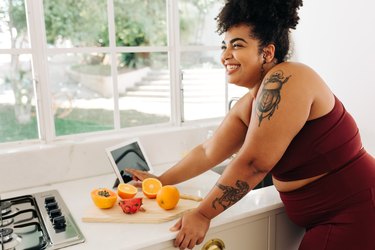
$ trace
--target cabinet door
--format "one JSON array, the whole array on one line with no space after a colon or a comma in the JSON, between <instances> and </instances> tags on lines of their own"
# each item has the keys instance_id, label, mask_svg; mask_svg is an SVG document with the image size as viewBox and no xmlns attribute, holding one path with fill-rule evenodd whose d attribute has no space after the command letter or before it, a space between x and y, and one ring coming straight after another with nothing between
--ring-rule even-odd
<instances>
[{"instance_id":1,"label":"cabinet door","mask_svg":"<svg viewBox=\"0 0 375 250\"><path fill-rule=\"evenodd\" d=\"M297 226L291 222L285 213L283 208L274 210L252 217L250 217L212 228L208 232L203 243L195 247L193 250L201 250L205 243L213 239L219 239L224 242L226 250L297 250L304 233L304 229ZM173 241L169 240L150 247L141 250L177 250L173 246Z\"/></svg>"},{"instance_id":2,"label":"cabinet door","mask_svg":"<svg viewBox=\"0 0 375 250\"><path fill-rule=\"evenodd\" d=\"M195 250L201 250L205 243L213 239L219 239L225 243L225 249L232 250L267 250L269 243L269 218L267 215L266 217L260 218L256 220L247 220L223 225L209 230L207 234L203 243L192 249ZM146 248L143 250L177 250L173 246L173 240L168 242L164 242L150 248Z\"/></svg>"},{"instance_id":3,"label":"cabinet door","mask_svg":"<svg viewBox=\"0 0 375 250\"><path fill-rule=\"evenodd\" d=\"M304 234L305 230L293 224L285 213L286 212L282 212L277 214L276 215L275 238L275 242L276 250L297 250Z\"/></svg>"},{"instance_id":4,"label":"cabinet door","mask_svg":"<svg viewBox=\"0 0 375 250\"><path fill-rule=\"evenodd\" d=\"M219 239L223 241L225 245L225 249L246 250L268 250L269 228L269 220L267 216L258 220L236 225L230 228L226 228L222 230L215 232L211 233L209 232L206 237L204 242L199 246L194 248L194 250L200 250L204 245L208 241L212 239Z\"/></svg>"}]
</instances>

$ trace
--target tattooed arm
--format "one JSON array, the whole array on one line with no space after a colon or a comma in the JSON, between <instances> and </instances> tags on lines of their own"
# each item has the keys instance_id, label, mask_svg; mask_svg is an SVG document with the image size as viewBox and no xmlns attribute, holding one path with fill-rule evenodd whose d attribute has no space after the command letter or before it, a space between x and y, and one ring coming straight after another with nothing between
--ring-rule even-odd
<instances>
[{"instance_id":1,"label":"tattooed arm","mask_svg":"<svg viewBox=\"0 0 375 250\"><path fill-rule=\"evenodd\" d=\"M274 73L269 77L265 80L263 88L260 95L257 101L256 110L257 115L259 119L259 126L264 118L268 118L270 120L272 116L278 107L281 100L281 90L283 86L289 79L292 75L285 77L282 71L278 71Z\"/></svg>"},{"instance_id":2,"label":"tattooed arm","mask_svg":"<svg viewBox=\"0 0 375 250\"><path fill-rule=\"evenodd\" d=\"M309 118L313 118L322 114L321 107L314 103L314 99L326 100L330 93L322 88L317 75L311 69L299 64L284 63L276 66L268 72L259 88L250 93L251 97L246 101L251 101L251 105L243 100L226 118L219 129L210 146L206 148L206 152L213 152L213 154L220 152L220 143L226 143L228 137L232 143L225 146L241 144L236 156L227 167L214 187L197 208L184 215L172 229L180 230L175 241L176 246L185 247L189 244L193 246L202 242L210 223L211 219L230 207L241 199L261 181L280 159L290 143ZM233 134L237 136L227 137ZM242 135L244 139L239 139Z\"/></svg>"},{"instance_id":3,"label":"tattooed arm","mask_svg":"<svg viewBox=\"0 0 375 250\"><path fill-rule=\"evenodd\" d=\"M206 217L211 218L215 217L217 214L230 207L241 199L263 179L270 169L267 165L261 166L256 166L254 159L249 158L253 155L249 152L245 155L240 151L239 156L231 163L207 198L207 199L211 201L210 208L207 202L201 205L201 213L205 214ZM272 117L275 113L281 100L281 90L283 85L287 83L291 75L285 76L283 71L279 70L272 73L264 82L254 106L254 114L257 118L258 124L258 128L253 127L256 132L263 131L260 129L263 119L271 120ZM254 134L254 132L248 132L248 135ZM261 143L257 143L258 147ZM262 142L266 145L265 141Z\"/></svg>"},{"instance_id":4,"label":"tattooed arm","mask_svg":"<svg viewBox=\"0 0 375 250\"><path fill-rule=\"evenodd\" d=\"M206 196L205 200L201 203L197 209L204 216L209 219L213 218L236 203L240 200L246 195L266 176L267 172L265 171L260 171L255 168L255 166L247 165L242 165L238 157L229 164L224 172L208 195Z\"/></svg>"},{"instance_id":5,"label":"tattooed arm","mask_svg":"<svg viewBox=\"0 0 375 250\"><path fill-rule=\"evenodd\" d=\"M215 198L212 203L212 207L215 209L218 209L217 205L221 206L224 210L228 208L244 197L250 190L248 183L244 181L238 180L237 179L235 187L231 186L226 186L219 183L215 183L217 187L222 190L223 194L219 197Z\"/></svg>"}]
</instances>

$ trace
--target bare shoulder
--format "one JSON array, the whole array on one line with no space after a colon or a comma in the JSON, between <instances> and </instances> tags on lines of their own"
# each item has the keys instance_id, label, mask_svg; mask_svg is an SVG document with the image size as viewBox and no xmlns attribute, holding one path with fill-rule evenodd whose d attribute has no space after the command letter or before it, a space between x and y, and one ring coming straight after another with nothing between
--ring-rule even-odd
<instances>
[{"instance_id":1,"label":"bare shoulder","mask_svg":"<svg viewBox=\"0 0 375 250\"><path fill-rule=\"evenodd\" d=\"M279 69L290 70L296 73L298 72L301 73L308 73L317 74L317 72L307 65L302 63L296 62L285 62L278 64L272 69Z\"/></svg>"},{"instance_id":2,"label":"bare shoulder","mask_svg":"<svg viewBox=\"0 0 375 250\"><path fill-rule=\"evenodd\" d=\"M280 108L280 105L290 104L294 106L308 106L312 104L316 91L312 85L320 85L322 81L316 72L306 65L300 63L284 62L273 67L265 76L256 97L258 109L262 110L264 105L269 105L268 101L272 102L275 108ZM272 111L268 116L268 118L273 115Z\"/></svg>"},{"instance_id":3,"label":"bare shoulder","mask_svg":"<svg viewBox=\"0 0 375 250\"><path fill-rule=\"evenodd\" d=\"M277 65L268 72L264 84L270 86L270 84L266 81L275 80L278 76L280 80L284 79L285 83L282 87L283 95L284 100L292 105L305 106L306 109L310 107L308 119L313 119L322 115L330 111L334 104L334 95L325 82L315 70L305 64L293 62L285 62Z\"/></svg>"},{"instance_id":4,"label":"bare shoulder","mask_svg":"<svg viewBox=\"0 0 375 250\"><path fill-rule=\"evenodd\" d=\"M302 88L306 87L309 89L313 90L316 88L318 89L326 85L324 81L316 71L307 65L302 63L294 62L284 62L279 64L274 67L267 73L266 78L271 75L275 74L275 72L280 72L286 75L290 75L292 82L298 83L298 87Z\"/></svg>"},{"instance_id":5,"label":"bare shoulder","mask_svg":"<svg viewBox=\"0 0 375 250\"><path fill-rule=\"evenodd\" d=\"M307 109L315 104L318 104L325 100L330 100L331 103L333 99L333 95L332 93L327 85L317 72L305 64L293 62L284 62L273 67L265 76L257 96L258 101L260 97L270 97L268 94L276 95L283 98L284 104L296 105L300 107L304 106Z\"/></svg>"},{"instance_id":6,"label":"bare shoulder","mask_svg":"<svg viewBox=\"0 0 375 250\"><path fill-rule=\"evenodd\" d=\"M302 63L294 62L284 62L277 65L270 70L267 75L272 74L277 71L281 71L294 76L292 77L297 79L307 81L324 82L323 80L317 72L309 66Z\"/></svg>"}]
</instances>

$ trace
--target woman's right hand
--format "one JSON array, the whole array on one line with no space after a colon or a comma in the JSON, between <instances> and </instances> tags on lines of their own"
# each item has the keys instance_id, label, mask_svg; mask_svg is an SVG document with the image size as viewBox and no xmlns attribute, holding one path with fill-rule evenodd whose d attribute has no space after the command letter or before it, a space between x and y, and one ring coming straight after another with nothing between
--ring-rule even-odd
<instances>
[{"instance_id":1,"label":"woman's right hand","mask_svg":"<svg viewBox=\"0 0 375 250\"><path fill-rule=\"evenodd\" d=\"M154 178L158 179L158 177L154 175L149 173L150 172L134 169L130 169L124 169L126 172L132 175L133 181L138 182L138 181L142 182L144 179L149 178Z\"/></svg>"}]
</instances>

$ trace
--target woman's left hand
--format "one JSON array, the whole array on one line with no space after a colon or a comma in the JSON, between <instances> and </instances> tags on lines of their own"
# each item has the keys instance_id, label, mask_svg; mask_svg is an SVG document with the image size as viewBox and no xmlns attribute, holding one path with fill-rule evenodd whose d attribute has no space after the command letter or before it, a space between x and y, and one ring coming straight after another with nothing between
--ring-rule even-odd
<instances>
[{"instance_id":1,"label":"woman's left hand","mask_svg":"<svg viewBox=\"0 0 375 250\"><path fill-rule=\"evenodd\" d=\"M192 249L196 245L202 243L207 232L209 228L211 220L206 217L202 214L196 209L190 211L183 215L183 217L169 230L174 231L179 231L176 237L174 244L175 247L179 247L182 250L187 248Z\"/></svg>"}]
</instances>

